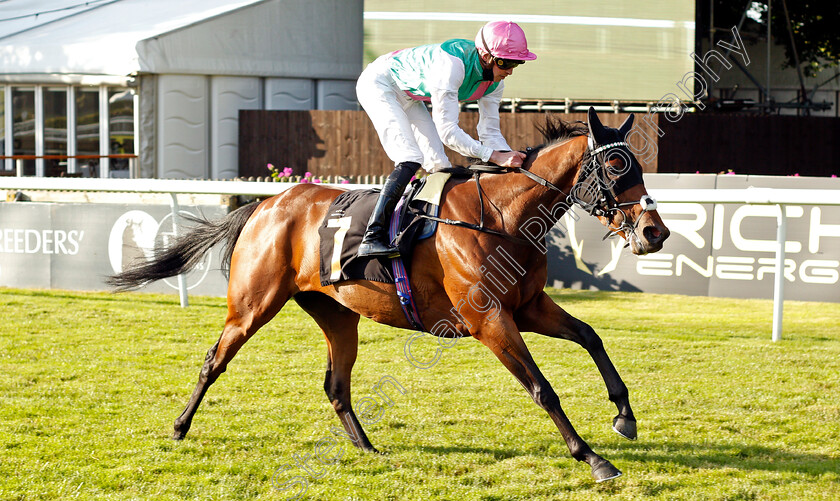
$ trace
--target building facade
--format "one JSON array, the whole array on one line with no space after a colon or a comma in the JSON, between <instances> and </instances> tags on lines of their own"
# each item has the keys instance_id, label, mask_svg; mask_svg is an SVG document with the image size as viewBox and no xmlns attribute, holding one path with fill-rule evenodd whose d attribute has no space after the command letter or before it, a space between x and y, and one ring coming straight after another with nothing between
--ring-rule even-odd
<instances>
[{"instance_id":1,"label":"building facade","mask_svg":"<svg viewBox=\"0 0 840 501\"><path fill-rule=\"evenodd\" d=\"M355 82L362 65L362 0L178 0L130 0L78 2L50 0L34 3L23 0L8 0L0 8L5 23L0 23L0 165L0 175L189 178L236 178L239 109L356 109Z\"/></svg>"}]
</instances>

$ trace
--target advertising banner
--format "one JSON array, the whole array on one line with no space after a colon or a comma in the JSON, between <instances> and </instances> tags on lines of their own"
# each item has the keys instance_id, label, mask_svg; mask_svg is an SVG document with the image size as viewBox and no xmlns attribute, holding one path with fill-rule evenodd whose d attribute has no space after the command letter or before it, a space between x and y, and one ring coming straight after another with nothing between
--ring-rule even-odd
<instances>
[{"instance_id":1,"label":"advertising banner","mask_svg":"<svg viewBox=\"0 0 840 501\"><path fill-rule=\"evenodd\" d=\"M549 235L549 285L585 289L637 291L746 298L772 298L775 275L777 214L779 209L774 205L679 203L659 203L658 211L672 234L660 252L642 256L634 256L619 238L600 241L607 231L598 220L576 208L577 220L569 214L563 217ZM840 302L840 206L786 205L787 229L785 267L785 299ZM707 188L730 189L754 187L837 190L840 198L840 179L722 175L667 175L645 176L647 190L655 195L656 188Z\"/></svg>"},{"instance_id":2,"label":"advertising banner","mask_svg":"<svg viewBox=\"0 0 840 501\"><path fill-rule=\"evenodd\" d=\"M171 209L165 205L139 205L89 204L20 202L0 204L0 285L11 287L80 290L109 290L103 279L119 271L130 262L149 257L156 244L166 245L174 236ZM216 248L205 256L204 261L185 276L190 294L221 296L225 294L227 284L220 268L220 249ZM182 207L182 215L203 216L213 220L227 214L227 207L219 206ZM177 292L177 277L146 285L142 290L150 292Z\"/></svg>"}]
</instances>

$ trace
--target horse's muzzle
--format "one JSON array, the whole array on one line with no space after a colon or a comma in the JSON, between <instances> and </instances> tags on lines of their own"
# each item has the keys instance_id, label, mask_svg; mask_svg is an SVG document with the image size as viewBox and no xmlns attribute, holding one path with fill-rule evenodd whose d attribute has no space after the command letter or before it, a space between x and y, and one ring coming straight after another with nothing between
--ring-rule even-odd
<instances>
[{"instance_id":1,"label":"horse's muzzle","mask_svg":"<svg viewBox=\"0 0 840 501\"><path fill-rule=\"evenodd\" d=\"M642 255L656 252L662 249L664 242L670 235L670 230L656 217L654 221L650 221L649 224L639 225L630 241L631 251L637 255Z\"/></svg>"}]
</instances>

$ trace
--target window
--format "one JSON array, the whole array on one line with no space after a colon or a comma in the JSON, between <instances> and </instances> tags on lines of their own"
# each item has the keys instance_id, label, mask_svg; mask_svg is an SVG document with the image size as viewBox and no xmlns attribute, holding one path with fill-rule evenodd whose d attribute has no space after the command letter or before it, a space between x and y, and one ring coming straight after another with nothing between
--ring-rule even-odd
<instances>
[{"instance_id":1,"label":"window","mask_svg":"<svg viewBox=\"0 0 840 501\"><path fill-rule=\"evenodd\" d=\"M0 175L44 176L49 177L67 176L98 177L105 175L112 177L130 177L130 168L136 151L134 90L123 87L38 85L0 85L0 156L10 156L8 160L0 159ZM102 154L111 154L104 162ZM102 136L102 130L107 130L107 137ZM108 102L102 101L107 96Z\"/></svg>"},{"instance_id":2,"label":"window","mask_svg":"<svg viewBox=\"0 0 840 501\"><path fill-rule=\"evenodd\" d=\"M134 93L128 89L108 88L109 104L109 128L110 154L131 154L135 153L134 138ZM111 158L110 163L110 177L130 177L129 166L129 158Z\"/></svg>"},{"instance_id":3,"label":"window","mask_svg":"<svg viewBox=\"0 0 840 501\"><path fill-rule=\"evenodd\" d=\"M67 156L67 88L45 88L43 92L44 102L44 152L46 156L56 155ZM63 158L57 159L48 157L45 161L45 175L51 178L67 174L67 160Z\"/></svg>"},{"instance_id":4,"label":"window","mask_svg":"<svg viewBox=\"0 0 840 501\"><path fill-rule=\"evenodd\" d=\"M35 155L35 93L33 88L12 87L13 138L13 155ZM23 163L23 176L32 176L36 175L34 158L16 161Z\"/></svg>"},{"instance_id":5,"label":"window","mask_svg":"<svg viewBox=\"0 0 840 501\"><path fill-rule=\"evenodd\" d=\"M83 177L98 177L99 157L100 153L99 138L99 88L76 88L76 154L83 157L78 160L78 165Z\"/></svg>"},{"instance_id":6,"label":"window","mask_svg":"<svg viewBox=\"0 0 840 501\"><path fill-rule=\"evenodd\" d=\"M5 88L0 85L0 155L5 156L6 154L6 142L5 119ZM0 162L0 172L7 171L7 166L11 166L11 162L7 162L5 159Z\"/></svg>"}]
</instances>

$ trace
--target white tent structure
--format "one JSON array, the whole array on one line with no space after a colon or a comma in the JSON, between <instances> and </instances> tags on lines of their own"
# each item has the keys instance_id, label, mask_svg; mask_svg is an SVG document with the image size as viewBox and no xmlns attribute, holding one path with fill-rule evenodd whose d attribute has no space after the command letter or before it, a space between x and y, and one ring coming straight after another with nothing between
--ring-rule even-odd
<instances>
[{"instance_id":1,"label":"white tent structure","mask_svg":"<svg viewBox=\"0 0 840 501\"><path fill-rule=\"evenodd\" d=\"M238 110L243 109L357 109L354 83L362 68L363 0L6 0L0 4L0 155L17 158L26 153L39 158L0 161L3 174L32 175L80 174L104 177L231 178L237 175ZM129 174L126 162L114 158L114 153L138 154L136 169ZM81 160L100 155L98 162Z\"/></svg>"}]
</instances>

